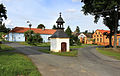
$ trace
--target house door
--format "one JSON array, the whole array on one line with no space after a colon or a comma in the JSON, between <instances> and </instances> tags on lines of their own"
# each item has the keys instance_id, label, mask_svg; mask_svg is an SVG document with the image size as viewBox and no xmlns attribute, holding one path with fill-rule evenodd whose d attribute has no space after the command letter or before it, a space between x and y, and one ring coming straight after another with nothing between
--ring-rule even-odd
<instances>
[{"instance_id":1,"label":"house door","mask_svg":"<svg viewBox=\"0 0 120 76\"><path fill-rule=\"evenodd\" d=\"M62 42L61 45L61 52L66 52L67 48L67 46L65 42Z\"/></svg>"}]
</instances>

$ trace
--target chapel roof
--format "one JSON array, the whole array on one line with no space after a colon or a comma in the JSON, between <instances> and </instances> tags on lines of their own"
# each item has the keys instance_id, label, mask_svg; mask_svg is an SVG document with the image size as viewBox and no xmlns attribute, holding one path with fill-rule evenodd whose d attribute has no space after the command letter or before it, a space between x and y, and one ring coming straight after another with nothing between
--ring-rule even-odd
<instances>
[{"instance_id":1,"label":"chapel roof","mask_svg":"<svg viewBox=\"0 0 120 76\"><path fill-rule=\"evenodd\" d=\"M50 38L69 38L69 36L63 31L65 30L60 30L60 29L56 31Z\"/></svg>"},{"instance_id":2,"label":"chapel roof","mask_svg":"<svg viewBox=\"0 0 120 76\"><path fill-rule=\"evenodd\" d=\"M62 17L61 18L61 13L60 11L60 17L57 19L56 23L65 23Z\"/></svg>"}]
</instances>

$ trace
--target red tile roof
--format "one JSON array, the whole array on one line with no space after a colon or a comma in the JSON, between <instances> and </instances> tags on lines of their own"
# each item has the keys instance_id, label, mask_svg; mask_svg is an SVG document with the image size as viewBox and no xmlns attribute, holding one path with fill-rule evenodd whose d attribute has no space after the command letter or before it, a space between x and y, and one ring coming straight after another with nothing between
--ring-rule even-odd
<instances>
[{"instance_id":1,"label":"red tile roof","mask_svg":"<svg viewBox=\"0 0 120 76\"><path fill-rule=\"evenodd\" d=\"M111 32L108 30L96 30L98 31L102 33L102 34L106 32L109 33Z\"/></svg>"},{"instance_id":2,"label":"red tile roof","mask_svg":"<svg viewBox=\"0 0 120 76\"><path fill-rule=\"evenodd\" d=\"M109 33L111 32L108 30L96 30L98 31L102 33L102 34L106 32ZM120 34L116 34L119 36L120 36Z\"/></svg>"},{"instance_id":3,"label":"red tile roof","mask_svg":"<svg viewBox=\"0 0 120 76\"><path fill-rule=\"evenodd\" d=\"M47 34L51 35L55 33L56 31L57 30L50 29L46 29L44 30L36 28L31 28L31 30L32 30L36 33L43 34ZM15 27L14 29L9 32L22 33L23 33L29 30L30 30L30 28L20 27Z\"/></svg>"}]
</instances>

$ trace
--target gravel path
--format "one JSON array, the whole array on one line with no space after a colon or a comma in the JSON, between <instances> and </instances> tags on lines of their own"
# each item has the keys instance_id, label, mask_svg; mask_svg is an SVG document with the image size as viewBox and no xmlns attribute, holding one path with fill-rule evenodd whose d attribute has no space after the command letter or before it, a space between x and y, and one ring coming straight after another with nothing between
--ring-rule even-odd
<instances>
[{"instance_id":1,"label":"gravel path","mask_svg":"<svg viewBox=\"0 0 120 76\"><path fill-rule=\"evenodd\" d=\"M48 54L42 53L36 50L41 49L43 48L41 47L35 47L35 46L33 47L21 45L17 43L7 43L7 45L11 46L15 48L16 48L16 52L18 52L26 54L33 62L37 67L41 73L42 75L43 76L120 76L120 61L113 59L110 58L103 55L102 55L96 51L95 47L89 47L78 49L79 50L78 57L71 57L59 56ZM44 49L48 49L50 48L44 47Z\"/></svg>"}]
</instances>

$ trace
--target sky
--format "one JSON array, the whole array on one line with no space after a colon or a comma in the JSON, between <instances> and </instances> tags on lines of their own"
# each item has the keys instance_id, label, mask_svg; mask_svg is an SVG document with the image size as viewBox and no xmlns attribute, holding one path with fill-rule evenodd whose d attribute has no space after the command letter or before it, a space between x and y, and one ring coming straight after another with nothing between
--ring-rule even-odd
<instances>
[{"instance_id":1,"label":"sky","mask_svg":"<svg viewBox=\"0 0 120 76\"><path fill-rule=\"evenodd\" d=\"M0 0L0 3L3 3L7 10L7 13L8 19L3 21L5 22L5 23L8 28L21 27L28 27L27 21L30 21L32 25L32 28L36 28L38 25L39 24L44 24L47 29L51 29L56 22L57 18L59 17L59 13L62 12L62 16L65 22L64 26L66 29L69 25L73 32L76 28L76 26L78 26L80 27L80 31L82 32L86 30L91 31L98 29L102 29L107 30L109 29L103 24L102 17L96 25L94 22L94 17L90 15L84 15L82 11L81 10L83 5L80 1L82 0Z\"/></svg>"}]
</instances>

